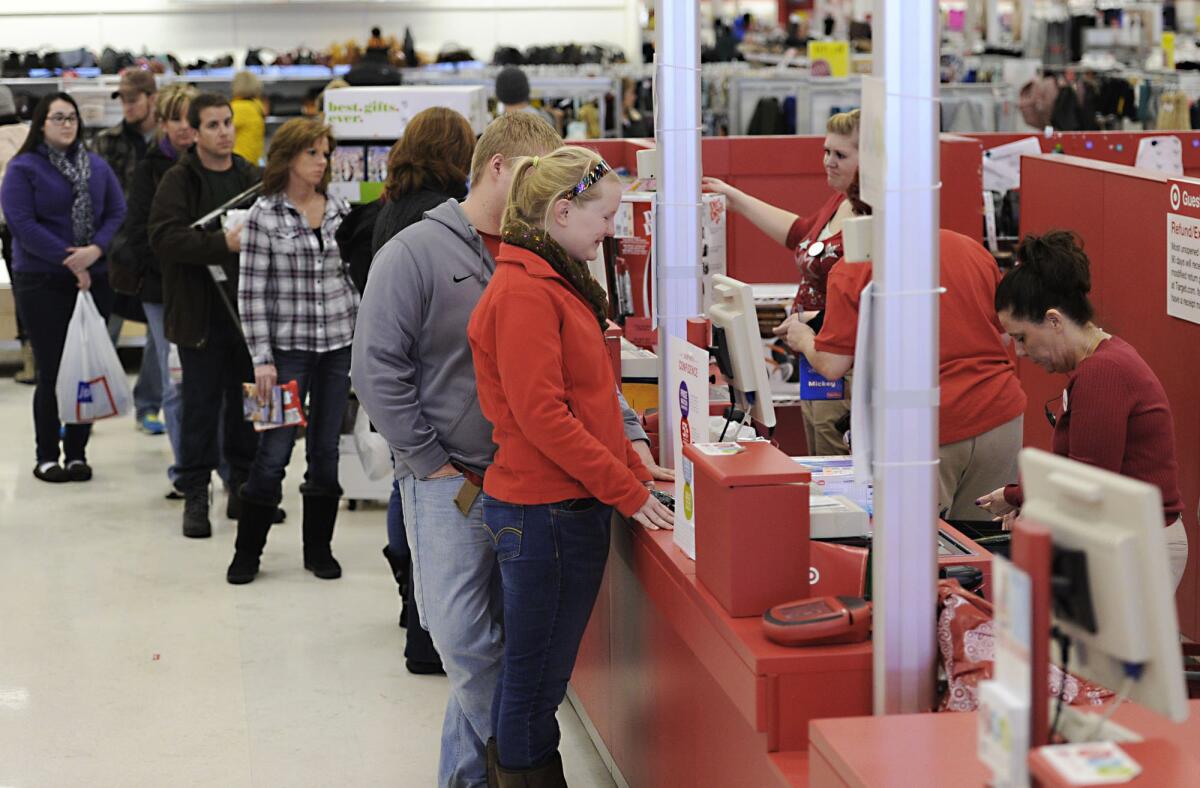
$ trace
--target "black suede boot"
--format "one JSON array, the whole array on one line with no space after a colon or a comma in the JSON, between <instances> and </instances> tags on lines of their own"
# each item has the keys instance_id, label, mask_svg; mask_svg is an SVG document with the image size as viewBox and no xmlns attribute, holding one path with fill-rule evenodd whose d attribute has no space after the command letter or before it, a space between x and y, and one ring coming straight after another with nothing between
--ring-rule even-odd
<instances>
[{"instance_id":1,"label":"black suede boot","mask_svg":"<svg viewBox=\"0 0 1200 788\"><path fill-rule=\"evenodd\" d=\"M209 497L208 490L204 488L186 491L182 526L183 536L191 538L210 538L212 533L211 523L209 519Z\"/></svg>"},{"instance_id":2,"label":"black suede boot","mask_svg":"<svg viewBox=\"0 0 1200 788\"><path fill-rule=\"evenodd\" d=\"M385 544L382 552L390 567L398 586L399 595L401 600L401 608L399 616L399 628L407 628L407 608L405 604L406 586L410 582L408 570L408 562L393 555Z\"/></svg>"},{"instance_id":3,"label":"black suede boot","mask_svg":"<svg viewBox=\"0 0 1200 788\"><path fill-rule=\"evenodd\" d=\"M337 579L343 574L340 565L331 553L331 543L341 495L312 492L305 492L302 486L303 506L303 520L302 527L304 567L313 572L316 577L323 579Z\"/></svg>"},{"instance_id":4,"label":"black suede boot","mask_svg":"<svg viewBox=\"0 0 1200 788\"><path fill-rule=\"evenodd\" d=\"M227 582L235 585L251 583L259 571L261 557L276 506L242 498L235 545L235 555L227 570Z\"/></svg>"},{"instance_id":5,"label":"black suede boot","mask_svg":"<svg viewBox=\"0 0 1200 788\"><path fill-rule=\"evenodd\" d=\"M243 498L235 492L230 492L227 499L226 519L240 521L241 516ZM273 511L271 523L276 524L286 521L286 511L280 507L275 507ZM231 490L238 490L243 485L239 483L231 487Z\"/></svg>"},{"instance_id":6,"label":"black suede boot","mask_svg":"<svg viewBox=\"0 0 1200 788\"><path fill-rule=\"evenodd\" d=\"M498 785L502 788L567 788L561 757L556 751L548 762L536 768L525 770L508 770L497 762Z\"/></svg>"}]
</instances>

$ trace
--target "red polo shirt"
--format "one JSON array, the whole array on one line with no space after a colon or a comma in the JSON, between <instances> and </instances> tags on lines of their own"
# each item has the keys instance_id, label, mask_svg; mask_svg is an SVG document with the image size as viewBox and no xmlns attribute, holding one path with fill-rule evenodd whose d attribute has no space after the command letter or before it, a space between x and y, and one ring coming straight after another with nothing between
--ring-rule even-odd
<instances>
[{"instance_id":1,"label":"red polo shirt","mask_svg":"<svg viewBox=\"0 0 1200 788\"><path fill-rule=\"evenodd\" d=\"M1027 400L1020 385L994 309L995 290L1001 276L994 259L980 244L960 234L944 229L940 231L940 283L947 291L940 297L939 370L941 401L939 416L939 445L945 445L978 436L1023 414ZM872 265L840 262L829 273L824 324L814 343L818 351L854 356L861 291L872 278Z\"/></svg>"}]
</instances>

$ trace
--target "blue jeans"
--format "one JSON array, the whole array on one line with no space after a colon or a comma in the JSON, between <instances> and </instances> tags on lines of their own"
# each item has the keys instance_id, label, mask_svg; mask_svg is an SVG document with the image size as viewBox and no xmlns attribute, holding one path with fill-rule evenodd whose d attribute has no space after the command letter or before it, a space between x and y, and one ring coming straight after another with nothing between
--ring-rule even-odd
<instances>
[{"instance_id":1,"label":"blue jeans","mask_svg":"<svg viewBox=\"0 0 1200 788\"><path fill-rule=\"evenodd\" d=\"M350 391L351 347L325 352L273 350L278 382L282 384L294 380L298 385L301 403L307 401L306 459L307 467L303 489L322 494L341 495L338 481L339 439ZM259 444L243 493L245 498L265 504L278 504L282 497L282 484L296 437L296 427L272 429L261 433Z\"/></svg>"},{"instance_id":2,"label":"blue jeans","mask_svg":"<svg viewBox=\"0 0 1200 788\"><path fill-rule=\"evenodd\" d=\"M412 555L415 600L423 626L429 631L450 683L450 694L443 723L438 784L441 788L473 788L486 785L486 741L493 736L492 706L499 676L503 645L500 576L490 537L482 526L482 510L478 500L465 518L453 503L464 479L457 476L423 481L410 476L401 481L404 522Z\"/></svg>"},{"instance_id":3,"label":"blue jeans","mask_svg":"<svg viewBox=\"0 0 1200 788\"><path fill-rule=\"evenodd\" d=\"M169 365L170 341L165 337L164 316L164 308L163 304L143 303L143 308L147 317L147 341L143 361L143 372L146 368L146 358L153 350L161 383L161 404L168 436L173 454L173 463L168 469L168 478L173 482L176 476L176 466L179 461L182 430L182 398L179 386L171 381Z\"/></svg>"},{"instance_id":4,"label":"blue jeans","mask_svg":"<svg viewBox=\"0 0 1200 788\"><path fill-rule=\"evenodd\" d=\"M141 366L132 392L135 404L135 415L139 420L145 415L157 414L163 404L164 391L156 338L147 326ZM114 313L109 316L107 325L114 347L119 347L119 337L125 321L123 317ZM157 305L161 313L162 305Z\"/></svg>"},{"instance_id":5,"label":"blue jeans","mask_svg":"<svg viewBox=\"0 0 1200 788\"><path fill-rule=\"evenodd\" d=\"M502 576L505 641L502 671L493 711L500 763L507 769L522 770L542 766L557 750L561 735L555 714L565 695L579 647L599 591L607 559L613 508L590 498L545 505L513 505L485 496L483 502L485 528L493 541Z\"/></svg>"}]
</instances>

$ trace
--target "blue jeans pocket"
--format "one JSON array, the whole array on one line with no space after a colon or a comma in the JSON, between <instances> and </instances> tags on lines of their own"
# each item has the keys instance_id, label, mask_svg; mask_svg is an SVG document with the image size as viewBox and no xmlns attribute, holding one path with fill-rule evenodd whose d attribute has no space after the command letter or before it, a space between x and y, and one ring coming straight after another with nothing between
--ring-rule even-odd
<instances>
[{"instance_id":1,"label":"blue jeans pocket","mask_svg":"<svg viewBox=\"0 0 1200 788\"><path fill-rule=\"evenodd\" d=\"M523 536L524 507L512 506L485 499L483 511L483 524L493 543L498 562L504 562L520 556Z\"/></svg>"}]
</instances>

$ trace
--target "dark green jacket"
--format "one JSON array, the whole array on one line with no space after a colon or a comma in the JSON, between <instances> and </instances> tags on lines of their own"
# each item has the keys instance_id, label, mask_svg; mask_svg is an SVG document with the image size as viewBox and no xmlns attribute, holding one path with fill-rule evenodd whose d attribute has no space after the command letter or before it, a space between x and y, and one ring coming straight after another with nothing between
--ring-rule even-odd
<instances>
[{"instance_id":1,"label":"dark green jacket","mask_svg":"<svg viewBox=\"0 0 1200 788\"><path fill-rule=\"evenodd\" d=\"M121 185L123 194L128 198L137 166L145 155L150 145L139 131L130 128L124 121L118 125L105 129L97 134L92 145L93 151L105 159L116 175Z\"/></svg>"}]
</instances>

